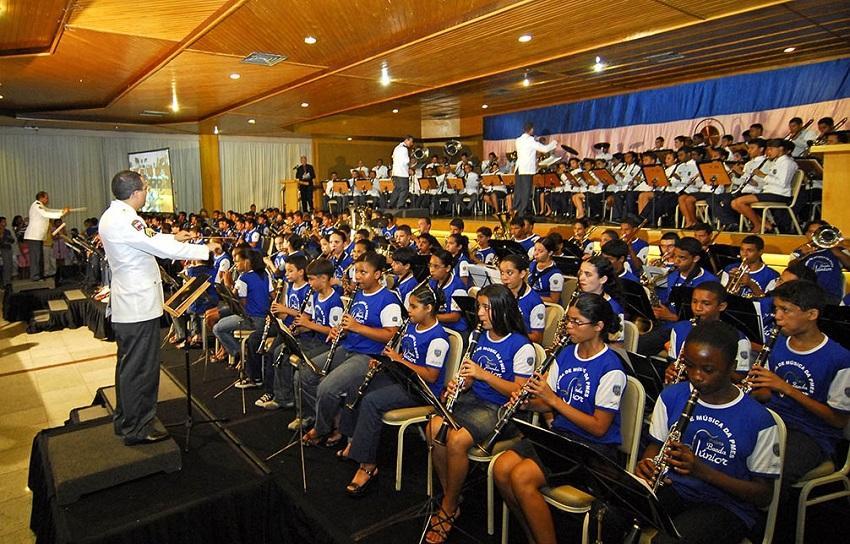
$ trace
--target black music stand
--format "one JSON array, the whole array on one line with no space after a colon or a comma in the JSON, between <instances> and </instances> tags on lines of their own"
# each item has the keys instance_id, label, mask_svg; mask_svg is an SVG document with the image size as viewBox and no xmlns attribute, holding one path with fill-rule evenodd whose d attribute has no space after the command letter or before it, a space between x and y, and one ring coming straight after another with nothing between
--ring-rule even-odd
<instances>
[{"instance_id":1,"label":"black music stand","mask_svg":"<svg viewBox=\"0 0 850 544\"><path fill-rule=\"evenodd\" d=\"M203 274L191 278L168 299L163 305L163 310L175 318L183 316L188 310L192 303L205 294L210 285L210 276ZM205 419L195 422L192 415L192 387L190 353L190 345L187 337L184 343L184 364L186 376L186 417L182 423L167 424L165 427L183 425L186 430L184 451L189 452L191 431L196 423L200 424L221 422L228 421L224 419ZM162 278L168 277L176 285L176 281L161 269Z\"/></svg>"},{"instance_id":2,"label":"black music stand","mask_svg":"<svg viewBox=\"0 0 850 544\"><path fill-rule=\"evenodd\" d=\"M709 246L708 252L719 268L717 275L724 269L731 264L740 264L741 260L740 253L740 247L729 244L718 244L716 243Z\"/></svg>"},{"instance_id":3,"label":"black music stand","mask_svg":"<svg viewBox=\"0 0 850 544\"><path fill-rule=\"evenodd\" d=\"M521 255L528 259L528 253L521 244L513 240L499 240L491 239L490 244L498 258L501 260L508 255Z\"/></svg>"},{"instance_id":4,"label":"black music stand","mask_svg":"<svg viewBox=\"0 0 850 544\"><path fill-rule=\"evenodd\" d=\"M655 318L653 310L643 285L634 281L621 279L621 283L624 294L625 309L631 321L638 317L642 317L650 321L654 322Z\"/></svg>"},{"instance_id":5,"label":"black music stand","mask_svg":"<svg viewBox=\"0 0 850 544\"><path fill-rule=\"evenodd\" d=\"M230 310L232 314L241 317L241 324L250 321L241 303L235 295L224 284L216 283L215 288L221 300L223 300ZM244 372L246 361L240 361L238 366L239 372L237 379L232 383L214 395L213 398L216 399L231 388L236 386L245 376ZM240 389L242 400L243 415L247 413L246 404L245 389Z\"/></svg>"},{"instance_id":6,"label":"black music stand","mask_svg":"<svg viewBox=\"0 0 850 544\"><path fill-rule=\"evenodd\" d=\"M655 164L651 165L642 165L641 168L646 183L652 187L652 193L658 193L663 192L665 188L670 186L669 179L666 174L665 168L660 165ZM650 221L653 225L657 223L656 214L656 198L653 194L651 201L651 217ZM658 191L659 187L662 191Z\"/></svg>"},{"instance_id":7,"label":"black music stand","mask_svg":"<svg viewBox=\"0 0 850 544\"><path fill-rule=\"evenodd\" d=\"M725 311L721 313L721 320L731 325L740 331L744 333L751 342L761 343L763 338L763 334L759 312L756 308L757 299L750 299L736 295L730 294L726 298L727 307Z\"/></svg>"},{"instance_id":8,"label":"black music stand","mask_svg":"<svg viewBox=\"0 0 850 544\"><path fill-rule=\"evenodd\" d=\"M675 306L679 320L687 320L693 317L691 306L692 293L694 288L692 286L681 285L670 288L670 295L668 298L668 306L672 302Z\"/></svg>"},{"instance_id":9,"label":"black music stand","mask_svg":"<svg viewBox=\"0 0 850 544\"><path fill-rule=\"evenodd\" d=\"M501 278L498 270L492 266L469 264L468 267L469 274L473 285L482 288L491 284L501 284Z\"/></svg>"},{"instance_id":10,"label":"black music stand","mask_svg":"<svg viewBox=\"0 0 850 544\"><path fill-rule=\"evenodd\" d=\"M477 303L475 297L470 296L452 295L452 300L457 303L461 310L463 316L472 330L473 324L477 321Z\"/></svg>"},{"instance_id":11,"label":"black music stand","mask_svg":"<svg viewBox=\"0 0 850 544\"><path fill-rule=\"evenodd\" d=\"M664 386L664 374L667 364L666 360L662 360L656 356L647 356L632 352L627 352L633 373L633 376L640 381L644 388L648 401L645 406L649 407L654 405ZM629 367L624 365L628 372Z\"/></svg>"},{"instance_id":12,"label":"black music stand","mask_svg":"<svg viewBox=\"0 0 850 544\"><path fill-rule=\"evenodd\" d=\"M577 277L580 266L582 262L581 256L566 255L560 256L551 256L555 265L564 276Z\"/></svg>"},{"instance_id":13,"label":"black music stand","mask_svg":"<svg viewBox=\"0 0 850 544\"><path fill-rule=\"evenodd\" d=\"M579 244L574 241L570 239L565 239L562 246L563 250L564 256L569 257L575 257L581 259L584 254L584 250Z\"/></svg>"},{"instance_id":14,"label":"black music stand","mask_svg":"<svg viewBox=\"0 0 850 544\"><path fill-rule=\"evenodd\" d=\"M846 349L850 349L850 335L846 334L850 327L850 307L846 306L827 305L821 313L818 321L818 325L822 332L840 344Z\"/></svg>"},{"instance_id":15,"label":"black music stand","mask_svg":"<svg viewBox=\"0 0 850 544\"><path fill-rule=\"evenodd\" d=\"M535 445L535 450L542 462L551 472L547 483L551 487L568 484L592 495L609 508L613 507L632 516L640 527L651 527L661 532L678 538L679 534L672 521L654 493L645 482L625 470L616 463L583 444L513 417L523 436ZM597 534L597 542L602 542Z\"/></svg>"}]
</instances>

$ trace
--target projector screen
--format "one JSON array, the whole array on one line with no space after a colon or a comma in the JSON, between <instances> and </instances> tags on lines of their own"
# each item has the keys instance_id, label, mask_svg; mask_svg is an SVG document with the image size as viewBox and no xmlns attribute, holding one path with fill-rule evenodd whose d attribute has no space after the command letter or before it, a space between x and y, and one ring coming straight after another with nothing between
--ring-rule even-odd
<instances>
[{"instance_id":1,"label":"projector screen","mask_svg":"<svg viewBox=\"0 0 850 544\"><path fill-rule=\"evenodd\" d=\"M174 212L174 198L172 176L170 161L170 151L168 147L163 149L128 153L129 169L144 176L149 185L146 204L141 211L148 212Z\"/></svg>"}]
</instances>

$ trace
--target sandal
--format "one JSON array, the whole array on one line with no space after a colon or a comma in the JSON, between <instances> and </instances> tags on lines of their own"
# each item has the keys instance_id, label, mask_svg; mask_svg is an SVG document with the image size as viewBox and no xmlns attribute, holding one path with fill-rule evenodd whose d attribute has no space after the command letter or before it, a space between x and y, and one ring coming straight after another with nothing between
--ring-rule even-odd
<instances>
[{"instance_id":1,"label":"sandal","mask_svg":"<svg viewBox=\"0 0 850 544\"><path fill-rule=\"evenodd\" d=\"M362 484L358 484L352 481L346 488L346 494L352 497L362 497L373 481L377 479L378 473L377 466L370 470L366 470L362 468L358 468L358 472L361 471L365 473L369 478Z\"/></svg>"},{"instance_id":2,"label":"sandal","mask_svg":"<svg viewBox=\"0 0 850 544\"><path fill-rule=\"evenodd\" d=\"M353 460L349 455L345 454L346 449L344 448L336 451L335 455L338 461L342 462L353 461Z\"/></svg>"},{"instance_id":3,"label":"sandal","mask_svg":"<svg viewBox=\"0 0 850 544\"><path fill-rule=\"evenodd\" d=\"M447 517L443 517L443 512L441 511L434 515L429 522L429 527L425 535L425 541L429 544L441 544L447 541L449 535L456 521L460 514L460 507L458 507L453 514Z\"/></svg>"},{"instance_id":4,"label":"sandal","mask_svg":"<svg viewBox=\"0 0 850 544\"><path fill-rule=\"evenodd\" d=\"M313 429L302 436L302 442L305 447L311 447L316 446L322 442L324 438L318 435L318 433L313 433Z\"/></svg>"},{"instance_id":5,"label":"sandal","mask_svg":"<svg viewBox=\"0 0 850 544\"><path fill-rule=\"evenodd\" d=\"M339 433L336 437L326 438L324 445L329 448L333 448L338 446L345 440L345 436Z\"/></svg>"}]
</instances>

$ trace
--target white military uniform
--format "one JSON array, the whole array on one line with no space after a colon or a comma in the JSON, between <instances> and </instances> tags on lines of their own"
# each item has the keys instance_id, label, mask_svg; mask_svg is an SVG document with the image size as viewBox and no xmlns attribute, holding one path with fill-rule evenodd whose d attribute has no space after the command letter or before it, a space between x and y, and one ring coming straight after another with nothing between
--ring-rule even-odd
<instances>
[{"instance_id":1,"label":"white military uniform","mask_svg":"<svg viewBox=\"0 0 850 544\"><path fill-rule=\"evenodd\" d=\"M178 242L172 235L158 234L148 227L133 208L124 202L115 200L100 218L99 232L112 273L110 294L111 318L118 347L116 377L117 404L113 416L114 430L128 443L144 439L150 432L156 409L160 359L160 317L163 312L163 299L162 282L156 257L175 259L206 259L210 253L206 246Z\"/></svg>"},{"instance_id":2,"label":"white military uniform","mask_svg":"<svg viewBox=\"0 0 850 544\"><path fill-rule=\"evenodd\" d=\"M63 210L46 208L40 201L36 200L32 204L29 210L29 222L24 234L24 238L27 242L29 250L31 277L35 280L41 279L43 270L44 252L43 242L47 234L50 219L57 219L63 217Z\"/></svg>"}]
</instances>

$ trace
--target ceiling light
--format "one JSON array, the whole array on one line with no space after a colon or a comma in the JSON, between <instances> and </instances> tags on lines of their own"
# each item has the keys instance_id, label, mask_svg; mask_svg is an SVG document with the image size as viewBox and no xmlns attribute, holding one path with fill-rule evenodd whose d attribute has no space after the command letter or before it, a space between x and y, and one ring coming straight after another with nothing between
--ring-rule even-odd
<instances>
[{"instance_id":1,"label":"ceiling light","mask_svg":"<svg viewBox=\"0 0 850 544\"><path fill-rule=\"evenodd\" d=\"M526 43L531 41L533 37L529 34L523 34L518 37L518 41L521 43Z\"/></svg>"},{"instance_id":2,"label":"ceiling light","mask_svg":"<svg viewBox=\"0 0 850 544\"><path fill-rule=\"evenodd\" d=\"M489 107L488 104L482 104L481 107L483 109L487 109Z\"/></svg>"},{"instance_id":3,"label":"ceiling light","mask_svg":"<svg viewBox=\"0 0 850 544\"><path fill-rule=\"evenodd\" d=\"M602 62L601 58L597 56L595 59L595 63L592 67L592 69L596 72L600 72L604 70L606 68L607 64L603 62Z\"/></svg>"},{"instance_id":4,"label":"ceiling light","mask_svg":"<svg viewBox=\"0 0 850 544\"><path fill-rule=\"evenodd\" d=\"M5 97L2 95L0 95L0 99L3 99Z\"/></svg>"},{"instance_id":5,"label":"ceiling light","mask_svg":"<svg viewBox=\"0 0 850 544\"><path fill-rule=\"evenodd\" d=\"M794 47L788 47L783 50L784 53L791 53L795 51L797 49Z\"/></svg>"},{"instance_id":6,"label":"ceiling light","mask_svg":"<svg viewBox=\"0 0 850 544\"><path fill-rule=\"evenodd\" d=\"M303 102L299 105L303 108L305 108L309 107L309 103L307 102Z\"/></svg>"},{"instance_id":7,"label":"ceiling light","mask_svg":"<svg viewBox=\"0 0 850 544\"><path fill-rule=\"evenodd\" d=\"M384 86L388 86L391 82L387 66L382 66L381 70L380 83Z\"/></svg>"},{"instance_id":8,"label":"ceiling light","mask_svg":"<svg viewBox=\"0 0 850 544\"><path fill-rule=\"evenodd\" d=\"M317 43L317 39L313 36L307 36L304 38L304 42L307 44L312 45L316 43Z\"/></svg>"},{"instance_id":9,"label":"ceiling light","mask_svg":"<svg viewBox=\"0 0 850 544\"><path fill-rule=\"evenodd\" d=\"M228 76L233 80L237 80L241 78L241 75L238 73L232 73Z\"/></svg>"},{"instance_id":10,"label":"ceiling light","mask_svg":"<svg viewBox=\"0 0 850 544\"><path fill-rule=\"evenodd\" d=\"M169 107L170 110L175 113L179 112L180 109L177 97L176 88L176 84L172 82L172 101Z\"/></svg>"},{"instance_id":11,"label":"ceiling light","mask_svg":"<svg viewBox=\"0 0 850 544\"><path fill-rule=\"evenodd\" d=\"M252 124L256 124L256 120L252 118L247 120L248 123L254 125Z\"/></svg>"},{"instance_id":12,"label":"ceiling light","mask_svg":"<svg viewBox=\"0 0 850 544\"><path fill-rule=\"evenodd\" d=\"M531 83L529 78L528 77L527 73L523 75L523 77L522 82L521 82L524 87L529 87Z\"/></svg>"},{"instance_id":13,"label":"ceiling light","mask_svg":"<svg viewBox=\"0 0 850 544\"><path fill-rule=\"evenodd\" d=\"M217 125L215 125L214 128L213 134L218 135L219 133L219 129Z\"/></svg>"},{"instance_id":14,"label":"ceiling light","mask_svg":"<svg viewBox=\"0 0 850 544\"><path fill-rule=\"evenodd\" d=\"M396 114L400 111L396 108L394 108L393 110L392 108L392 113Z\"/></svg>"},{"instance_id":15,"label":"ceiling light","mask_svg":"<svg viewBox=\"0 0 850 544\"><path fill-rule=\"evenodd\" d=\"M351 137L347 137L347 141L352 141L353 138Z\"/></svg>"}]
</instances>

